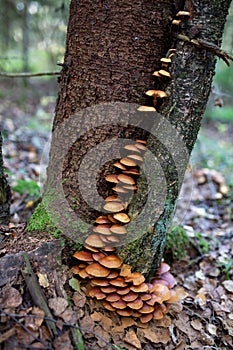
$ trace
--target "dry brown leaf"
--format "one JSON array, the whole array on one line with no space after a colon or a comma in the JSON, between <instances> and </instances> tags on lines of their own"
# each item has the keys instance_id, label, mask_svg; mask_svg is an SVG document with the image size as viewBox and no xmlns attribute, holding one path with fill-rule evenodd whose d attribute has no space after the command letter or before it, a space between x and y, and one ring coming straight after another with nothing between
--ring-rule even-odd
<instances>
[{"instance_id":1,"label":"dry brown leaf","mask_svg":"<svg viewBox=\"0 0 233 350\"><path fill-rule=\"evenodd\" d=\"M167 315L165 315L162 319L158 320L154 320L153 323L155 326L156 327L170 327L172 320L171 322L171 318Z\"/></svg>"},{"instance_id":2,"label":"dry brown leaf","mask_svg":"<svg viewBox=\"0 0 233 350\"><path fill-rule=\"evenodd\" d=\"M86 301L86 297L85 294L81 294L77 292L74 292L72 299L75 305L81 308L85 305Z\"/></svg>"},{"instance_id":3,"label":"dry brown leaf","mask_svg":"<svg viewBox=\"0 0 233 350\"><path fill-rule=\"evenodd\" d=\"M136 325L136 321L129 317L122 317L122 327L125 329L134 325Z\"/></svg>"},{"instance_id":4,"label":"dry brown leaf","mask_svg":"<svg viewBox=\"0 0 233 350\"><path fill-rule=\"evenodd\" d=\"M180 300L183 300L189 296L189 293L187 292L186 291L183 287L178 287L180 288L176 288L175 291L176 291L178 295Z\"/></svg>"},{"instance_id":5,"label":"dry brown leaf","mask_svg":"<svg viewBox=\"0 0 233 350\"><path fill-rule=\"evenodd\" d=\"M226 290L232 293L233 293L233 280L227 280L223 282L223 284Z\"/></svg>"},{"instance_id":6,"label":"dry brown leaf","mask_svg":"<svg viewBox=\"0 0 233 350\"><path fill-rule=\"evenodd\" d=\"M110 340L111 342L111 337L109 333L104 330L100 325L96 325L94 329L95 336L97 339L98 340L97 343L101 348L108 346L109 346Z\"/></svg>"},{"instance_id":7,"label":"dry brown leaf","mask_svg":"<svg viewBox=\"0 0 233 350\"><path fill-rule=\"evenodd\" d=\"M205 306L206 304L206 294L203 292L199 292L195 297L195 303L201 306Z\"/></svg>"},{"instance_id":8,"label":"dry brown leaf","mask_svg":"<svg viewBox=\"0 0 233 350\"><path fill-rule=\"evenodd\" d=\"M212 335L215 335L216 337L217 333L217 327L213 324L208 324L206 327L208 332Z\"/></svg>"},{"instance_id":9,"label":"dry brown leaf","mask_svg":"<svg viewBox=\"0 0 233 350\"><path fill-rule=\"evenodd\" d=\"M17 335L17 341L22 344L26 346L30 346L30 344L36 339L34 338L38 336L38 332L36 332L30 331L30 333L25 330L18 324L17 325L16 323L15 328Z\"/></svg>"},{"instance_id":10,"label":"dry brown leaf","mask_svg":"<svg viewBox=\"0 0 233 350\"><path fill-rule=\"evenodd\" d=\"M156 344L156 343L160 343L167 344L171 339L169 332L169 329L165 328L154 328L153 330L150 328L146 328L148 329L142 329L142 331L144 335L145 338Z\"/></svg>"},{"instance_id":11,"label":"dry brown leaf","mask_svg":"<svg viewBox=\"0 0 233 350\"><path fill-rule=\"evenodd\" d=\"M49 298L48 303L49 307L53 310L55 315L58 316L64 312L68 305L68 303L66 299L59 297Z\"/></svg>"},{"instance_id":12,"label":"dry brown leaf","mask_svg":"<svg viewBox=\"0 0 233 350\"><path fill-rule=\"evenodd\" d=\"M0 299L0 307L5 308L13 308L18 306L21 305L22 301L22 298L20 292L16 289L12 287L5 287L7 288L3 288Z\"/></svg>"},{"instance_id":13,"label":"dry brown leaf","mask_svg":"<svg viewBox=\"0 0 233 350\"><path fill-rule=\"evenodd\" d=\"M133 330L129 330L131 331L128 331L123 339L125 342L129 344L134 346L137 349L141 349L141 343L138 338L136 334Z\"/></svg>"},{"instance_id":14,"label":"dry brown leaf","mask_svg":"<svg viewBox=\"0 0 233 350\"><path fill-rule=\"evenodd\" d=\"M100 322L102 318L102 314L100 312L96 312L96 311L90 315L93 321L96 322Z\"/></svg>"},{"instance_id":15,"label":"dry brown leaf","mask_svg":"<svg viewBox=\"0 0 233 350\"><path fill-rule=\"evenodd\" d=\"M93 320L92 319L89 315L88 315L83 318L84 319L79 320L79 324L81 328L82 333L85 333L85 336L88 337L92 337L93 335L93 330L95 325Z\"/></svg>"},{"instance_id":16,"label":"dry brown leaf","mask_svg":"<svg viewBox=\"0 0 233 350\"><path fill-rule=\"evenodd\" d=\"M63 334L55 339L53 343L54 349L57 350L62 350L60 349L69 350L73 350L73 345L72 347L71 341L69 335L69 330Z\"/></svg>"},{"instance_id":17,"label":"dry brown leaf","mask_svg":"<svg viewBox=\"0 0 233 350\"><path fill-rule=\"evenodd\" d=\"M38 280L38 281L40 285L41 286L45 288L49 287L49 282L46 274L43 274L39 272L37 272Z\"/></svg>"},{"instance_id":18,"label":"dry brown leaf","mask_svg":"<svg viewBox=\"0 0 233 350\"><path fill-rule=\"evenodd\" d=\"M31 330L34 331L38 331L39 328L44 320L45 313L44 312L44 311L37 307L33 307L31 314L33 315L26 318L25 319L25 326ZM33 317L34 314L37 317ZM39 316L41 317L38 317Z\"/></svg>"},{"instance_id":19,"label":"dry brown leaf","mask_svg":"<svg viewBox=\"0 0 233 350\"><path fill-rule=\"evenodd\" d=\"M196 318L194 321L193 319L190 323L192 327L196 330L201 330L203 327L202 323L198 320Z\"/></svg>"},{"instance_id":20,"label":"dry brown leaf","mask_svg":"<svg viewBox=\"0 0 233 350\"><path fill-rule=\"evenodd\" d=\"M60 317L64 320L63 321L72 325L75 325L77 321L77 313L75 311L68 309L66 309L61 315L60 313Z\"/></svg>"}]
</instances>

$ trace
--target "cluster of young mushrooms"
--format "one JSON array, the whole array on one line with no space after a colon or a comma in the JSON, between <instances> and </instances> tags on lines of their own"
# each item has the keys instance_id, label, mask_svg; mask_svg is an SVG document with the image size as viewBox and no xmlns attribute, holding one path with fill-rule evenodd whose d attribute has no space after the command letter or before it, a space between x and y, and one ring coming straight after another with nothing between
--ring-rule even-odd
<instances>
[{"instance_id":1,"label":"cluster of young mushrooms","mask_svg":"<svg viewBox=\"0 0 233 350\"><path fill-rule=\"evenodd\" d=\"M120 258L114 253L116 249L113 243L120 243L127 233L126 224L130 222L130 218L127 213L127 208L128 204L124 199L124 195L137 190L137 179L140 173L139 168L143 161L143 154L147 149L145 140L136 140L134 144L124 145L124 157L120 159L113 164L119 174L111 174L106 176L106 181L113 186L111 188L114 194L105 198L105 204L103 208L108 213L96 218L93 232L86 238L83 250L74 253L73 257L78 260L78 264L72 267L71 271L82 278L90 280L89 296L98 300L102 300L102 304L105 309L115 312L121 316L129 316L138 319L143 323L146 323L153 319L161 319L168 312L169 304L178 300L178 296L173 288L175 284L175 280L171 273L169 272L170 268L168 264L162 262L153 279L150 283L145 282L145 277L139 272L132 272L130 265L124 264ZM166 57L161 59L162 69L153 73L159 80L166 78L170 78L169 68L175 49L170 49ZM153 107L149 106L139 106L138 111L156 111L157 98L164 98L168 95L163 90L147 90L146 95L153 97ZM189 13L185 11L180 11L177 15L174 25L179 25L182 18L189 16Z\"/></svg>"}]
</instances>

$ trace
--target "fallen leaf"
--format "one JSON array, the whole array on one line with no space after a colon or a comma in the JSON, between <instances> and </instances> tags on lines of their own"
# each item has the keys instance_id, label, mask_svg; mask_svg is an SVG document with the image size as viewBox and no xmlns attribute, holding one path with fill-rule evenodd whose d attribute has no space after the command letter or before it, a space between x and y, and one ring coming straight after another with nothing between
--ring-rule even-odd
<instances>
[{"instance_id":1,"label":"fallen leaf","mask_svg":"<svg viewBox=\"0 0 233 350\"><path fill-rule=\"evenodd\" d=\"M196 330L201 330L203 327L202 323L198 320L194 319L196 320L192 320L190 323L192 327Z\"/></svg>"},{"instance_id":2,"label":"fallen leaf","mask_svg":"<svg viewBox=\"0 0 233 350\"><path fill-rule=\"evenodd\" d=\"M97 325L94 329L94 333L96 338L98 339L97 344L102 348L110 345L111 347L110 342L111 338L110 334L103 329L100 325Z\"/></svg>"},{"instance_id":3,"label":"fallen leaf","mask_svg":"<svg viewBox=\"0 0 233 350\"><path fill-rule=\"evenodd\" d=\"M95 325L93 320L92 319L89 315L88 315L83 318L84 319L79 320L79 323L82 333L85 333L85 336L88 337L93 337L93 330Z\"/></svg>"},{"instance_id":4,"label":"fallen leaf","mask_svg":"<svg viewBox=\"0 0 233 350\"><path fill-rule=\"evenodd\" d=\"M86 302L86 298L85 294L77 292L74 292L72 299L75 305L79 307L80 308L84 307L84 306Z\"/></svg>"},{"instance_id":5,"label":"fallen leaf","mask_svg":"<svg viewBox=\"0 0 233 350\"><path fill-rule=\"evenodd\" d=\"M227 280L223 282L223 284L226 290L232 293L233 293L233 280Z\"/></svg>"},{"instance_id":6,"label":"fallen leaf","mask_svg":"<svg viewBox=\"0 0 233 350\"><path fill-rule=\"evenodd\" d=\"M165 328L156 328L152 330L151 328L146 328L148 329L142 329L142 331L144 335L145 338L156 344L156 343L160 343L167 344L171 339L171 337L169 333L169 329Z\"/></svg>"},{"instance_id":7,"label":"fallen leaf","mask_svg":"<svg viewBox=\"0 0 233 350\"><path fill-rule=\"evenodd\" d=\"M69 350L73 350L73 345L72 347L71 341L69 335L69 330L63 334L55 339L53 343L54 349L57 350L62 350L60 349Z\"/></svg>"},{"instance_id":8,"label":"fallen leaf","mask_svg":"<svg viewBox=\"0 0 233 350\"><path fill-rule=\"evenodd\" d=\"M80 284L78 280L76 278L72 277L69 281L69 283L70 287L74 289L76 291L80 293L81 293Z\"/></svg>"},{"instance_id":9,"label":"fallen leaf","mask_svg":"<svg viewBox=\"0 0 233 350\"><path fill-rule=\"evenodd\" d=\"M37 307L33 307L31 312L32 316L25 318L25 326L31 330L34 331L38 331L38 330L42 323L43 323L45 314L44 311ZM33 315L36 316L37 317L33 317ZM38 317L39 316L41 317Z\"/></svg>"},{"instance_id":10,"label":"fallen leaf","mask_svg":"<svg viewBox=\"0 0 233 350\"><path fill-rule=\"evenodd\" d=\"M0 299L0 307L7 308L13 308L18 306L22 304L22 298L20 292L16 289L12 287L6 287L8 288L3 288L2 293Z\"/></svg>"},{"instance_id":11,"label":"fallen leaf","mask_svg":"<svg viewBox=\"0 0 233 350\"><path fill-rule=\"evenodd\" d=\"M61 315L60 313L60 317L64 320L63 321L70 324L71 325L75 325L77 321L77 314L76 312L72 310L66 309Z\"/></svg>"},{"instance_id":12,"label":"fallen leaf","mask_svg":"<svg viewBox=\"0 0 233 350\"><path fill-rule=\"evenodd\" d=\"M68 305L68 303L66 299L59 297L49 298L48 303L49 307L53 310L55 315L58 316L62 313L64 312Z\"/></svg>"},{"instance_id":13,"label":"fallen leaf","mask_svg":"<svg viewBox=\"0 0 233 350\"><path fill-rule=\"evenodd\" d=\"M182 300L183 300L189 296L189 293L187 292L186 291L183 287L179 287L181 288L176 288L175 290L178 295L179 299Z\"/></svg>"},{"instance_id":14,"label":"fallen leaf","mask_svg":"<svg viewBox=\"0 0 233 350\"><path fill-rule=\"evenodd\" d=\"M138 338L136 334L133 330L129 330L131 331L128 331L123 339L125 342L129 344L134 346L137 349L141 349L141 343Z\"/></svg>"},{"instance_id":15,"label":"fallen leaf","mask_svg":"<svg viewBox=\"0 0 233 350\"><path fill-rule=\"evenodd\" d=\"M207 330L211 335L215 335L216 337L217 333L217 327L216 326L212 324L208 324L206 328L207 328Z\"/></svg>"},{"instance_id":16,"label":"fallen leaf","mask_svg":"<svg viewBox=\"0 0 233 350\"><path fill-rule=\"evenodd\" d=\"M200 305L201 306L207 305L206 304L206 297L205 293L201 292L199 293L195 296L195 300L194 300L196 304Z\"/></svg>"}]
</instances>

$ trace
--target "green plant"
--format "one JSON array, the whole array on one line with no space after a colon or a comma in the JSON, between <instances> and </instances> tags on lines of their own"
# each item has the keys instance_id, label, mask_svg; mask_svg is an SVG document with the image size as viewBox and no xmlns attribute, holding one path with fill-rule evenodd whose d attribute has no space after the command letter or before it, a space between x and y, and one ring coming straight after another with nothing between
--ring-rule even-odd
<instances>
[{"instance_id":1,"label":"green plant","mask_svg":"<svg viewBox=\"0 0 233 350\"><path fill-rule=\"evenodd\" d=\"M209 242L203 238L202 237L201 233L195 233L195 236L194 236L196 240L198 246L201 251L202 254L206 254L208 253L210 249Z\"/></svg>"},{"instance_id":2,"label":"green plant","mask_svg":"<svg viewBox=\"0 0 233 350\"><path fill-rule=\"evenodd\" d=\"M16 192L23 194L27 193L29 195L33 197L40 197L40 188L36 181L30 180L26 180L20 179L18 180L17 181L17 185L15 185L12 189Z\"/></svg>"},{"instance_id":3,"label":"green plant","mask_svg":"<svg viewBox=\"0 0 233 350\"><path fill-rule=\"evenodd\" d=\"M230 279L230 275L233 274L233 264L231 259L226 259L225 261L221 262L220 262L216 265L221 269L222 273L225 273L225 277L227 281L228 280Z\"/></svg>"}]
</instances>

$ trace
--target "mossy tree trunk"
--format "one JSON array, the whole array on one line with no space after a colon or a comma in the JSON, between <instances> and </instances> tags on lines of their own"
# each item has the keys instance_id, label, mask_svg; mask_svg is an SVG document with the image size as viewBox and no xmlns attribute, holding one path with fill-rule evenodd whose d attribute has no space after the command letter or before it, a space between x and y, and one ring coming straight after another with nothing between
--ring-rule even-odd
<instances>
[{"instance_id":1,"label":"mossy tree trunk","mask_svg":"<svg viewBox=\"0 0 233 350\"><path fill-rule=\"evenodd\" d=\"M1 131L0 132L0 224L8 224L10 220L10 203L11 195L10 188L7 181L6 177L4 173L4 168L2 150L2 143L3 143Z\"/></svg>"},{"instance_id":2,"label":"mossy tree trunk","mask_svg":"<svg viewBox=\"0 0 233 350\"><path fill-rule=\"evenodd\" d=\"M219 0L189 1L154 0L150 1L141 0L134 3L127 0L98 1L94 2L87 0L71 0L70 15L68 28L66 52L60 82L60 88L53 128L53 136L48 173L47 192L56 187L56 181L61 181L64 194L63 202L67 201L70 206L70 212L74 211L90 222L99 214L98 210L89 208L77 183L77 175L84 156L93 148L112 137L133 139L148 137L148 147L156 156L165 175L166 185L166 199L161 212L151 211L149 219L153 223L139 239L118 248L118 252L124 260L146 275L152 275L160 263L165 245L167 232L173 216L176 201L188 160L196 139L210 90L216 62L216 57L212 54L175 38L170 25L178 10L187 9L191 14L191 20L183 22L179 31L192 38L205 40L216 45L220 45L230 0L218 1ZM112 123L111 117L104 127L93 128L105 110L100 108L95 109L90 123L85 116L85 108L98 106L102 103L116 103L147 105L152 102L147 100L145 92L150 89L166 89L168 97L158 110L164 121L162 129L157 121L154 126L160 133L158 138L151 136L141 128ZM152 78L152 73L161 67L160 58L165 56L169 48L176 48L171 69L172 79L165 84ZM129 212L133 216L141 210L148 195L146 180L143 176L139 179L140 195L130 203ZM72 120L80 112L80 118L86 125L86 131L69 146L70 129L79 129L80 125L69 123L60 132L59 129L65 121ZM106 174L112 171L107 161L104 168L99 169L98 190L103 196L107 190L104 178ZM172 126L181 142L174 145L168 130ZM62 136L62 146L68 150L65 159L61 158L61 149L55 141ZM127 113L129 108L120 104L121 112ZM62 176L56 175L62 161ZM183 154L179 148L181 143L186 146ZM62 221L74 220L66 216ZM59 200L52 203L54 205L59 205ZM90 172L93 164L89 164ZM94 187L96 179L92 179Z\"/></svg>"}]
</instances>

